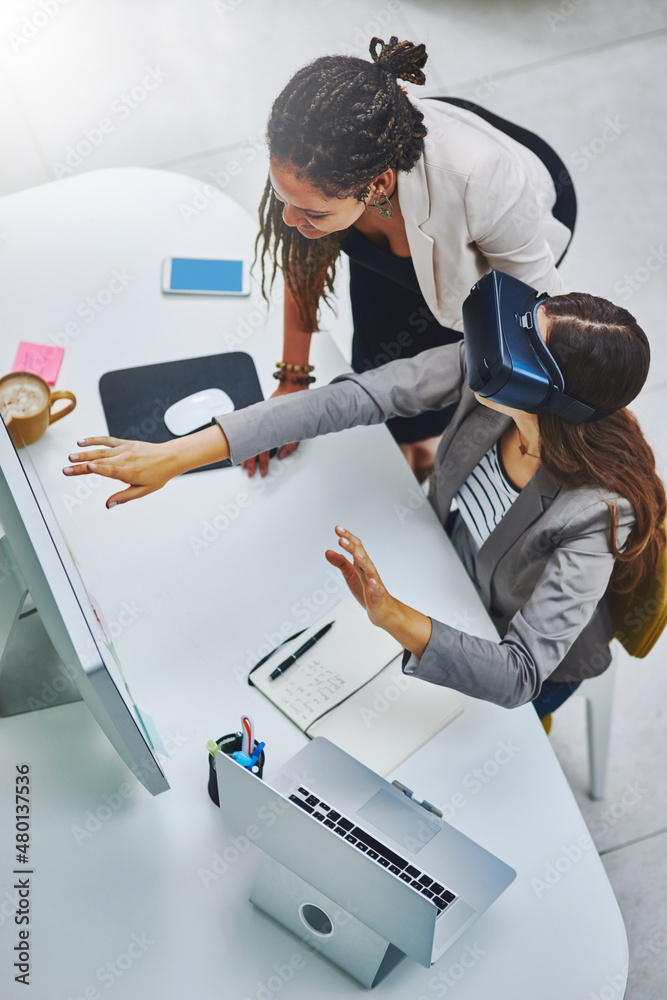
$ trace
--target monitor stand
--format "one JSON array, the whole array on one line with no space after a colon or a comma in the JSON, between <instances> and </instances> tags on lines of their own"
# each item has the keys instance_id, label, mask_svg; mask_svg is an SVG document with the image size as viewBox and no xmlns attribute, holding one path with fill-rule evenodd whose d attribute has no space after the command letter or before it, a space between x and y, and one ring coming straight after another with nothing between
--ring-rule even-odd
<instances>
[{"instance_id":1,"label":"monitor stand","mask_svg":"<svg viewBox=\"0 0 667 1000\"><path fill-rule=\"evenodd\" d=\"M0 538L0 717L7 717L82 699L64 664L57 654L40 619L38 611L33 605L26 585L6 537Z\"/></svg>"},{"instance_id":2,"label":"monitor stand","mask_svg":"<svg viewBox=\"0 0 667 1000\"><path fill-rule=\"evenodd\" d=\"M250 895L252 903L296 935L310 948L340 967L364 986L371 988L383 980L405 956L401 951L349 912L268 855L263 854Z\"/></svg>"}]
</instances>

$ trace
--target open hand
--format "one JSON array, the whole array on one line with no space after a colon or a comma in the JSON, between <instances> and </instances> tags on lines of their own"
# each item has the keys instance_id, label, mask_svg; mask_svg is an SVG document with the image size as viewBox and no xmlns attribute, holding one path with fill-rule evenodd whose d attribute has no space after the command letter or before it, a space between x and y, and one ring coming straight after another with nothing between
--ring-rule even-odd
<instances>
[{"instance_id":1,"label":"open hand","mask_svg":"<svg viewBox=\"0 0 667 1000\"><path fill-rule=\"evenodd\" d=\"M352 563L340 552L333 550L327 550L325 556L329 563L341 571L352 594L366 611L371 622L375 625L386 628L390 617L397 611L398 603L386 590L374 565L366 553L360 540L342 527L336 526L335 530L339 538L339 544L343 550L349 553L352 558Z\"/></svg>"},{"instance_id":2,"label":"open hand","mask_svg":"<svg viewBox=\"0 0 667 1000\"><path fill-rule=\"evenodd\" d=\"M351 562L340 552L327 549L325 556L329 563L341 571L352 594L366 611L372 624L382 628L394 637L403 647L421 658L431 637L432 621L429 617L402 603L388 593L374 565L366 553L360 540L342 527L336 526L335 531L339 538L339 545L353 557Z\"/></svg>"},{"instance_id":3,"label":"open hand","mask_svg":"<svg viewBox=\"0 0 667 1000\"><path fill-rule=\"evenodd\" d=\"M176 462L175 451L169 442L158 444L147 442L127 440L106 436L81 439L77 444L89 450L69 454L69 461L76 464L63 468L65 476L78 476L92 473L118 480L128 484L128 488L113 495L106 502L107 508L147 495L159 489L180 471Z\"/></svg>"}]
</instances>

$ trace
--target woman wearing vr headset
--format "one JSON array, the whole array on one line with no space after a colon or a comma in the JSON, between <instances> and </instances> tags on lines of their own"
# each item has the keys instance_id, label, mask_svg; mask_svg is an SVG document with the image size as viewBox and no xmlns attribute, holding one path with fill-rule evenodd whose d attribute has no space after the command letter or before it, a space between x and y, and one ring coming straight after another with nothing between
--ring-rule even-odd
<instances>
[{"instance_id":1,"label":"woman wearing vr headset","mask_svg":"<svg viewBox=\"0 0 667 1000\"><path fill-rule=\"evenodd\" d=\"M354 327L351 364L357 373L461 338L461 305L472 284L494 266L552 294L565 290L556 267L570 240L577 208L567 169L541 139L478 107L451 99L417 100L407 95L398 80L424 85L425 47L392 37L387 45L375 37L369 46L373 62L349 56L325 56L300 69L275 100L267 126L271 171L260 207L262 276L265 295L280 268L285 283L283 355L274 376L280 381L276 396L302 390L316 379L308 362L312 331L317 330L319 307L331 291L341 250L349 257L351 302ZM448 422L452 410L390 420L389 428L417 473L430 469L434 444ZM268 471L268 452L258 457L261 475ZM283 446L278 457L291 453L297 444ZM256 459L243 464L254 475Z\"/></svg>"},{"instance_id":2,"label":"woman wearing vr headset","mask_svg":"<svg viewBox=\"0 0 667 1000\"><path fill-rule=\"evenodd\" d=\"M315 391L272 400L217 418L217 426L160 445L101 437L78 442L91 450L71 455L67 476L94 472L132 485L107 500L108 507L151 493L179 473L226 458L236 462L285 442L454 406L455 412L439 447L429 497L499 631L500 644L479 638L428 617L389 594L360 540L343 527L336 528L340 550L327 550L326 559L340 569L354 597L365 607L371 621L391 634L406 648L405 672L510 708L531 701L542 718L559 706L584 678L601 673L611 661L608 646L613 630L606 599L609 589L628 593L655 575L665 547L665 490L655 471L654 457L634 416L626 408L646 381L650 354L647 338L627 310L582 292L542 298L522 283L493 271L480 281L477 292L486 302L466 325L465 344L446 345L366 374L348 374ZM491 348L488 317L503 317L493 331L507 356L524 358L519 378L513 370L506 384L497 388L484 370ZM482 379L484 396L469 388ZM535 405L535 392L541 393L545 403ZM449 513L456 497L459 513Z\"/></svg>"}]
</instances>

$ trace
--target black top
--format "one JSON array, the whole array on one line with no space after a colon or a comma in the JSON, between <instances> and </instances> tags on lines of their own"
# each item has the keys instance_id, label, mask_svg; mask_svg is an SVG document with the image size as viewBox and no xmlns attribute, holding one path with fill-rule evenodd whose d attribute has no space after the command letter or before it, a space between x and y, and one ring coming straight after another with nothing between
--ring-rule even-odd
<instances>
[{"instance_id":1,"label":"black top","mask_svg":"<svg viewBox=\"0 0 667 1000\"><path fill-rule=\"evenodd\" d=\"M461 334L440 325L429 309L421 292L412 258L403 258L378 247L352 226L341 240L341 248L350 258L350 295L354 328L351 363L355 372L364 372L396 359L413 357L421 351L461 339ZM440 435L455 408L453 404L442 411L429 411L410 418L397 417L389 420L387 426L398 442L413 442Z\"/></svg>"},{"instance_id":2,"label":"black top","mask_svg":"<svg viewBox=\"0 0 667 1000\"><path fill-rule=\"evenodd\" d=\"M413 292L420 293L420 289L414 265L411 257L406 258L400 257L375 245L356 228L350 226L341 242L341 248L351 260L365 267Z\"/></svg>"}]
</instances>

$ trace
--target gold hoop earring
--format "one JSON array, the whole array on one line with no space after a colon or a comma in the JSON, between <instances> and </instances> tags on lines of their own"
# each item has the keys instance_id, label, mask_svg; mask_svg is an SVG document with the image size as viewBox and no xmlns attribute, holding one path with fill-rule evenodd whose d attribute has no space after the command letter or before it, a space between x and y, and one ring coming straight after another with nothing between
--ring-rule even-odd
<instances>
[{"instance_id":1,"label":"gold hoop earring","mask_svg":"<svg viewBox=\"0 0 667 1000\"><path fill-rule=\"evenodd\" d=\"M386 193L383 189L380 189L380 193L374 200L374 205L380 215L384 218L391 219L393 215L393 207ZM382 203L381 199L385 199Z\"/></svg>"}]
</instances>

